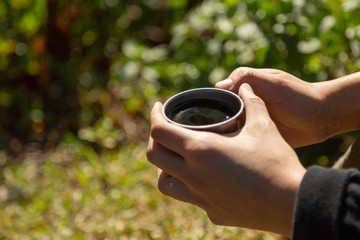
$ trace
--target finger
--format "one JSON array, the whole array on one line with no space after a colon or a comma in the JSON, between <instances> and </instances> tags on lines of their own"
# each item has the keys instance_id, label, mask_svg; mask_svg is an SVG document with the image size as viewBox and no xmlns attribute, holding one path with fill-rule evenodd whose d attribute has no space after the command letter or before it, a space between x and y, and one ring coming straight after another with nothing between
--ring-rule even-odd
<instances>
[{"instance_id":1,"label":"finger","mask_svg":"<svg viewBox=\"0 0 360 240\"><path fill-rule=\"evenodd\" d=\"M179 155L173 152L159 144L150 137L149 140L147 151L147 157L150 162L159 168L160 168L179 179L186 179L187 173L184 159Z\"/></svg>"},{"instance_id":2,"label":"finger","mask_svg":"<svg viewBox=\"0 0 360 240\"><path fill-rule=\"evenodd\" d=\"M256 85L258 79L261 78L268 78L268 74L273 72L273 70L271 69L257 69L245 67L240 67L235 70L231 73L229 77L233 82L233 84L230 90L235 92L236 94L238 91L240 86L244 83L250 83L248 84Z\"/></svg>"},{"instance_id":3,"label":"finger","mask_svg":"<svg viewBox=\"0 0 360 240\"><path fill-rule=\"evenodd\" d=\"M246 67L240 67L236 69L235 69L229 76L228 78L220 82L219 82L215 85L216 87L225 89L230 90L236 93L238 92L240 86L245 80L250 78L255 77L255 69Z\"/></svg>"},{"instance_id":4,"label":"finger","mask_svg":"<svg viewBox=\"0 0 360 240\"><path fill-rule=\"evenodd\" d=\"M172 124L167 121L162 114L162 103L158 103L154 105L151 114L151 131L150 135L154 140L166 148L167 148L176 153L181 154L184 150L184 146L186 146L187 139L190 139L194 132L194 131Z\"/></svg>"},{"instance_id":5,"label":"finger","mask_svg":"<svg viewBox=\"0 0 360 240\"><path fill-rule=\"evenodd\" d=\"M252 89L249 84L245 83L241 85L239 92L240 97L243 99L246 113L246 123L244 124L248 124L251 122L261 122L265 123L268 122L272 122L264 102L262 99L255 95Z\"/></svg>"},{"instance_id":6,"label":"finger","mask_svg":"<svg viewBox=\"0 0 360 240\"><path fill-rule=\"evenodd\" d=\"M161 193L168 196L184 202L193 203L191 204L199 205L199 203L195 195L183 182L169 174L160 169L158 169L158 187Z\"/></svg>"},{"instance_id":7,"label":"finger","mask_svg":"<svg viewBox=\"0 0 360 240\"><path fill-rule=\"evenodd\" d=\"M274 69L258 69L246 67L239 67L232 72L227 79L217 83L216 87L220 88L227 89L234 92L234 93L238 93L239 87L244 83L248 83L250 84L258 90L257 86L260 82L262 84L261 86L265 85L271 82L272 81L258 81L261 79L265 79L269 80L274 76L272 75L277 74L281 71Z\"/></svg>"},{"instance_id":8,"label":"finger","mask_svg":"<svg viewBox=\"0 0 360 240\"><path fill-rule=\"evenodd\" d=\"M229 90L233 85L233 80L232 80L229 78L226 79L216 83L215 86L217 88L219 88Z\"/></svg>"}]
</instances>

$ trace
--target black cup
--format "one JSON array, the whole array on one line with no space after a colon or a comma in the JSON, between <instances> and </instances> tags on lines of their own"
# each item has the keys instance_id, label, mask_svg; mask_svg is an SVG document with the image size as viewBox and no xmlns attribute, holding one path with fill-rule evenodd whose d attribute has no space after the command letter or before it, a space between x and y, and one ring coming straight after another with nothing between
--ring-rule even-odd
<instances>
[{"instance_id":1,"label":"black cup","mask_svg":"<svg viewBox=\"0 0 360 240\"><path fill-rule=\"evenodd\" d=\"M163 108L163 115L169 122L186 128L223 133L233 132L239 129L239 121L238 119L243 110L243 103L239 96L229 91L215 88L197 88L178 93L166 101Z\"/></svg>"}]
</instances>

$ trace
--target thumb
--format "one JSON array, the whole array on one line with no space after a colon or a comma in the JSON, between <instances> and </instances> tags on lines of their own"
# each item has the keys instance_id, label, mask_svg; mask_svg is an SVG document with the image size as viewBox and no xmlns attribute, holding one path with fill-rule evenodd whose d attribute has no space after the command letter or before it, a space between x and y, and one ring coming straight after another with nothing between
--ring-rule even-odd
<instances>
[{"instance_id":1,"label":"thumb","mask_svg":"<svg viewBox=\"0 0 360 240\"><path fill-rule=\"evenodd\" d=\"M240 86L239 93L239 95L242 99L244 103L246 114L246 121L247 123L256 121L257 122L268 122L270 119L270 117L265 104L263 100L254 93L250 85L246 83L245 83Z\"/></svg>"}]
</instances>

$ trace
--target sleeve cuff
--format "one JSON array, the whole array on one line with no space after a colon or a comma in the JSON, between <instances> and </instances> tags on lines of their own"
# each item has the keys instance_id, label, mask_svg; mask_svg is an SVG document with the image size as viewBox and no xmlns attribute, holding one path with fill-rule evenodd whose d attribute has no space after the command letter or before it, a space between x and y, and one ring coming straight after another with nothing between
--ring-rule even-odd
<instances>
[{"instance_id":1,"label":"sleeve cuff","mask_svg":"<svg viewBox=\"0 0 360 240\"><path fill-rule=\"evenodd\" d=\"M339 239L339 224L342 205L345 191L351 175L351 170L332 169L316 166L314 166L309 168L304 176L297 194L293 222L293 240L318 240L322 239L331 240Z\"/></svg>"}]
</instances>

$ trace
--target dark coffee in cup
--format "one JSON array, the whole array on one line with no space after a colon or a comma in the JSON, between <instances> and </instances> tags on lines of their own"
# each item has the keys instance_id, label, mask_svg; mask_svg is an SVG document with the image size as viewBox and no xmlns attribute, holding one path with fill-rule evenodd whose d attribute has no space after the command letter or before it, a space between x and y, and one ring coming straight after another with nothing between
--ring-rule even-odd
<instances>
[{"instance_id":1,"label":"dark coffee in cup","mask_svg":"<svg viewBox=\"0 0 360 240\"><path fill-rule=\"evenodd\" d=\"M215 88L199 88L182 92L177 94L166 101L163 108L163 114L168 121L186 128L198 130L203 130L217 132L231 132L238 129L238 119L243 109L243 103L239 96L229 91Z\"/></svg>"},{"instance_id":2,"label":"dark coffee in cup","mask_svg":"<svg viewBox=\"0 0 360 240\"><path fill-rule=\"evenodd\" d=\"M175 122L182 124L194 126L209 125L219 123L225 121L229 119L237 113L232 109L227 106L216 101L210 100L200 100L198 101L189 101L179 105L174 109L173 113L170 113L170 118Z\"/></svg>"}]
</instances>

